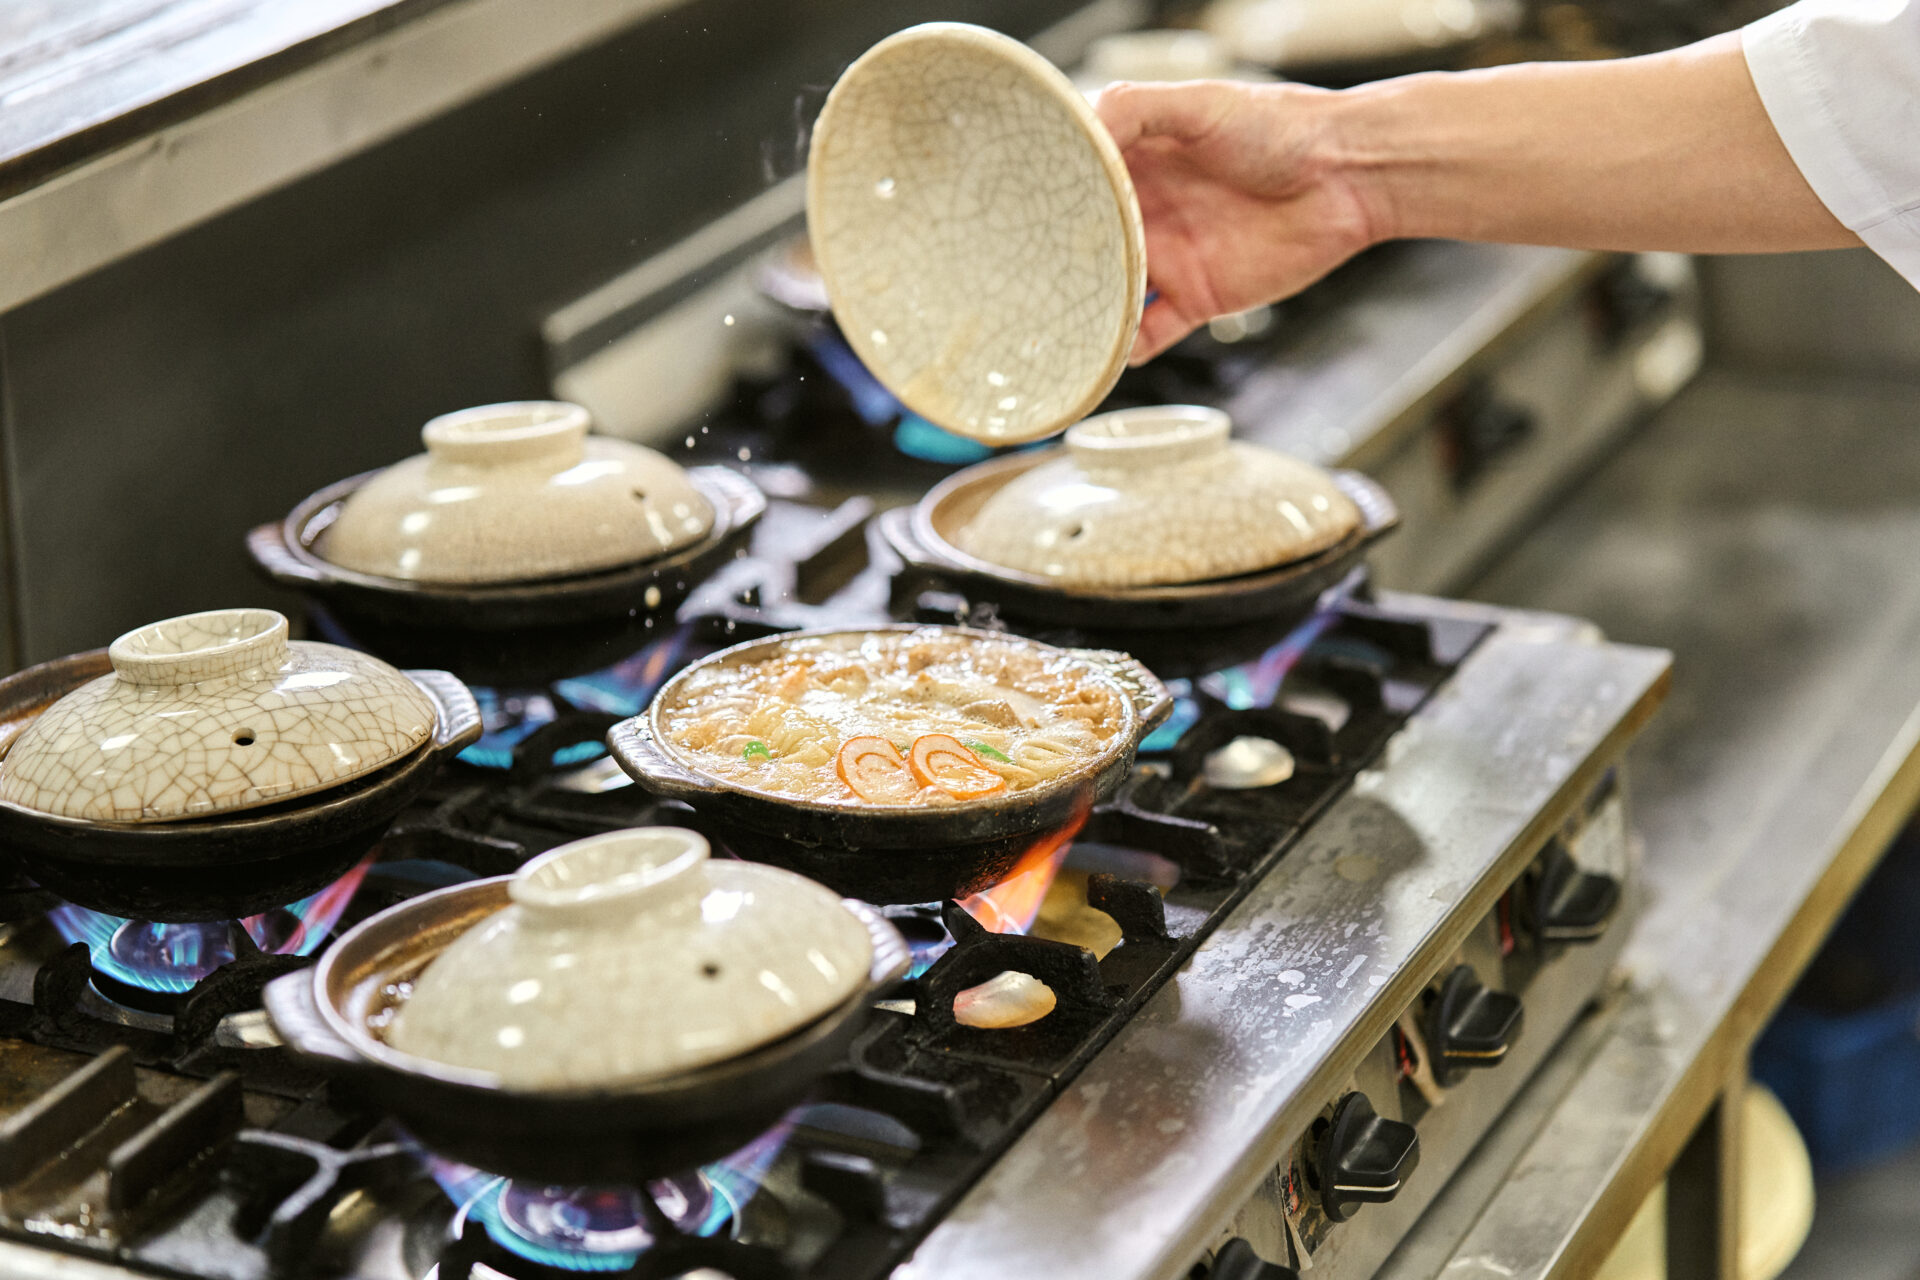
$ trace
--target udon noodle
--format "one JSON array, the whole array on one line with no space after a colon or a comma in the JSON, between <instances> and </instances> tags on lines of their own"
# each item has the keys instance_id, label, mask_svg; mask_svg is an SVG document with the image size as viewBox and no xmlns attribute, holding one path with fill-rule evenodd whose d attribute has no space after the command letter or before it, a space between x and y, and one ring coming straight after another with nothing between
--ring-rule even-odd
<instances>
[{"instance_id":1,"label":"udon noodle","mask_svg":"<svg viewBox=\"0 0 1920 1280\"><path fill-rule=\"evenodd\" d=\"M1038 787L1106 752L1126 721L1120 693L1076 658L1013 638L984 638L928 629L799 639L785 643L766 658L699 668L668 695L657 716L663 739L683 760L710 775L754 789L809 801L855 805L874 802L855 792L836 768L836 756L849 740L881 738L905 757L924 735L947 735L965 745L977 766L998 775L1009 792ZM914 782L912 793L887 802L936 805L956 802L946 789Z\"/></svg>"}]
</instances>

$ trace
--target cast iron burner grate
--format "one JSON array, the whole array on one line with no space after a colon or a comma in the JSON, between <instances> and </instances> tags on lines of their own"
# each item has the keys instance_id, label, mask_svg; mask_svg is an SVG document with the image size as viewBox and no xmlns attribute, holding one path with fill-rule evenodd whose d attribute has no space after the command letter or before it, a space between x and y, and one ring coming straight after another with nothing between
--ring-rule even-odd
<instances>
[{"instance_id":1,"label":"cast iron burner grate","mask_svg":"<svg viewBox=\"0 0 1920 1280\"><path fill-rule=\"evenodd\" d=\"M1086 905L1116 923L1121 940L1103 956L1046 937L990 932L957 904L889 909L932 962L878 1014L810 1104L789 1115L778 1149L729 1230L700 1235L649 1211L650 1245L618 1276L668 1276L702 1265L741 1280L856 1280L888 1273L1200 942L1480 640L1485 628L1446 620L1408 619L1351 598L1323 618L1267 704L1244 706L1245 682L1203 676L1184 683L1184 731L1140 766L1118 797L1092 812L1067 861L1084 878ZM0 913L16 936L1 947L0 1067L28 1101L0 1123L0 1236L119 1261L137 1273L228 1280L351 1275L357 1280L495 1275L536 1280L580 1272L517 1253L471 1218L460 1223L420 1152L343 1088L324 1085L277 1048L250 1047L232 1026L257 1015L260 985L304 960L260 954L235 928L235 960L193 986L168 1021L111 1018L85 945L41 955L28 998L7 964L47 900L20 885L0 889ZM581 836L643 823L701 824L687 807L553 765L573 724L523 738L509 769L456 768L393 827L338 927L440 884L511 871L534 853ZM1056 993L1055 1012L1027 1027L993 1031L961 1025L952 1015L953 995L1009 969L1033 975ZM794 605L790 579L728 594L727 607L693 622L728 639L816 620L817 605ZM1248 735L1280 744L1292 756L1292 775L1274 785L1226 791L1207 782L1207 759L1223 745ZM29 1227L11 1206L63 1194L107 1206L89 1226L54 1237Z\"/></svg>"}]
</instances>

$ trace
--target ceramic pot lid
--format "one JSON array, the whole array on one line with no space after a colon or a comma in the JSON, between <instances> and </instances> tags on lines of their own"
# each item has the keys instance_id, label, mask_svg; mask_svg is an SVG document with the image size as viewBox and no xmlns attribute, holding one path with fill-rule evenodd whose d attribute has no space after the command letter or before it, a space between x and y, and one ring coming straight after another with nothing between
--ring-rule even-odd
<instances>
[{"instance_id":1,"label":"ceramic pot lid","mask_svg":"<svg viewBox=\"0 0 1920 1280\"><path fill-rule=\"evenodd\" d=\"M436 724L433 704L426 693L399 671L366 654L327 644L288 641L288 620L272 610L245 608L191 614L151 624L118 637L107 650L114 673L89 682L56 702L19 735L0 763L0 800L34 810L89 821L149 823L200 817L278 802L331 788L399 760L426 742Z\"/></svg>"},{"instance_id":2,"label":"ceramic pot lid","mask_svg":"<svg viewBox=\"0 0 1920 1280\"><path fill-rule=\"evenodd\" d=\"M1145 291L1145 250L1137 201L1120 153L1080 93L1045 59L1016 41L978 27L943 22L911 28L880 42L850 66L833 88L813 131L808 174L808 224L813 249L838 325L869 370L908 408L944 429L997 446L1052 436L1092 410L1119 379L1140 319Z\"/></svg>"},{"instance_id":3,"label":"ceramic pot lid","mask_svg":"<svg viewBox=\"0 0 1920 1280\"><path fill-rule=\"evenodd\" d=\"M516 582L581 574L650 560L697 541L711 529L715 513L679 467L655 451L622 440L590 435L587 410L564 402L514 402L468 409L434 418L421 431L427 451L380 471L345 500L334 523L317 540L316 551L333 564L367 574L422 583L467 584Z\"/></svg>"},{"instance_id":4,"label":"ceramic pot lid","mask_svg":"<svg viewBox=\"0 0 1920 1280\"><path fill-rule=\"evenodd\" d=\"M420 975L385 1036L394 1048L441 1064L490 1072L506 1087L546 1090L636 1084L733 1058L796 1031L852 997L868 979L873 945L868 929L830 890L795 874L758 863L710 860L705 838L681 828L643 828L603 834L552 850L527 863L508 885L512 904L455 939Z\"/></svg>"},{"instance_id":5,"label":"ceramic pot lid","mask_svg":"<svg viewBox=\"0 0 1920 1280\"><path fill-rule=\"evenodd\" d=\"M1193 406L1162 406L1118 411L1086 420L1068 430L1062 455L1016 477L990 496L953 537L959 550L984 562L1070 587L1128 587L1206 581L1302 560L1341 542L1363 522L1358 509L1323 470L1267 448L1230 440L1230 419L1218 410Z\"/></svg>"}]
</instances>

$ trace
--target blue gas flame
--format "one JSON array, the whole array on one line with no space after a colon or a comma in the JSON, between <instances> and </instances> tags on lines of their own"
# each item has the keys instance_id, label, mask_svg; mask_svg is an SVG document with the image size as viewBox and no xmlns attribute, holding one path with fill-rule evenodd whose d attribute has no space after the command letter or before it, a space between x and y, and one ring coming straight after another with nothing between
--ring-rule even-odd
<instances>
[{"instance_id":1,"label":"blue gas flame","mask_svg":"<svg viewBox=\"0 0 1920 1280\"><path fill-rule=\"evenodd\" d=\"M519 1188L511 1180L429 1154L424 1157L430 1172L457 1207L453 1228L456 1235L467 1220L478 1221L500 1247L540 1265L579 1272L616 1272L632 1269L650 1241L635 1207L622 1212L622 1203L637 1193L612 1189ZM791 1119L782 1121L732 1155L689 1174L652 1183L647 1190L673 1223L690 1236L711 1237L725 1232L737 1237L741 1210L757 1192L793 1127ZM570 1197L580 1206L578 1221L594 1216L593 1231L575 1233L572 1239L538 1239L509 1223L502 1200L518 1193L536 1198L544 1206L563 1209Z\"/></svg>"},{"instance_id":2,"label":"blue gas flame","mask_svg":"<svg viewBox=\"0 0 1920 1280\"><path fill-rule=\"evenodd\" d=\"M234 958L230 937L231 922L161 923L131 920L64 903L49 912L49 920L66 942L87 944L95 971L130 986L163 993L185 993L204 977ZM314 953L327 938L363 880L372 855L327 888L280 909L244 918L239 922L260 949L269 954L304 956Z\"/></svg>"},{"instance_id":3,"label":"blue gas flame","mask_svg":"<svg viewBox=\"0 0 1920 1280\"><path fill-rule=\"evenodd\" d=\"M576 708L627 717L642 711L685 651L692 628L682 625L625 659L596 673L554 681L550 691ZM560 711L549 693L474 687L473 692L481 710L485 732L480 740L459 754L462 761L485 768L508 769L513 763L513 748L539 728L559 718ZM570 744L554 754L552 764L562 768L590 761L604 755L604 745L596 741Z\"/></svg>"}]
</instances>

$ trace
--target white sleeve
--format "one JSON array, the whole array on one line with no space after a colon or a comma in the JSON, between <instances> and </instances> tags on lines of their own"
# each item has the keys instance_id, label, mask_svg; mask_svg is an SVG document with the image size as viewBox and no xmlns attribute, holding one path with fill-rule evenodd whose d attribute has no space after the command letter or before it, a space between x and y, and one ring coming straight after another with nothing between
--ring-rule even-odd
<instances>
[{"instance_id":1,"label":"white sleeve","mask_svg":"<svg viewBox=\"0 0 1920 1280\"><path fill-rule=\"evenodd\" d=\"M1832 213L1916 287L1920 289L1920 0L1802 0L1744 28L1743 43L1746 61L1768 115L1802 174Z\"/></svg>"}]
</instances>

